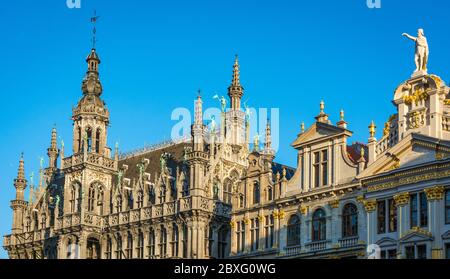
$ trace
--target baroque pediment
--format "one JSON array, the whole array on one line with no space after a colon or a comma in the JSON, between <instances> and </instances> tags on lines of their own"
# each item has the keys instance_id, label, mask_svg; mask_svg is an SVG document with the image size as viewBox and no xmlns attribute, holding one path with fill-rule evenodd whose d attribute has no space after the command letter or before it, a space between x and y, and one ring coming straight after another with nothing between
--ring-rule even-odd
<instances>
[{"instance_id":1,"label":"baroque pediment","mask_svg":"<svg viewBox=\"0 0 450 279\"><path fill-rule=\"evenodd\" d=\"M416 227L405 233L400 239L400 243L417 242L430 241L434 240L432 234L428 231L424 229Z\"/></svg>"},{"instance_id":2,"label":"baroque pediment","mask_svg":"<svg viewBox=\"0 0 450 279\"><path fill-rule=\"evenodd\" d=\"M351 132L343 128L338 127L328 124L320 122L315 122L309 129L302 133L298 135L297 139L292 143L292 147L297 147L303 145L303 144L312 142L318 139L324 139L342 134L347 132L350 137Z\"/></svg>"}]
</instances>

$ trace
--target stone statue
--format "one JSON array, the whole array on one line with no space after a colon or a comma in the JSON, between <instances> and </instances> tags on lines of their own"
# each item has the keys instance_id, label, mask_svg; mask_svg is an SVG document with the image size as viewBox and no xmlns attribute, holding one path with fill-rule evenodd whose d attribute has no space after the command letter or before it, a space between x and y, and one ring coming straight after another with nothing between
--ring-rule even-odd
<instances>
[{"instance_id":1,"label":"stone statue","mask_svg":"<svg viewBox=\"0 0 450 279\"><path fill-rule=\"evenodd\" d=\"M216 129L217 123L216 125L215 117L213 114L211 117L211 132L214 133Z\"/></svg>"},{"instance_id":2,"label":"stone statue","mask_svg":"<svg viewBox=\"0 0 450 279\"><path fill-rule=\"evenodd\" d=\"M213 187L214 197L216 199L218 198L219 188L218 184L219 183L215 182Z\"/></svg>"},{"instance_id":3,"label":"stone statue","mask_svg":"<svg viewBox=\"0 0 450 279\"><path fill-rule=\"evenodd\" d=\"M218 95L216 95L212 98L214 99L218 99L221 105L221 109L222 113L224 113L227 105L227 102L224 96L221 96L220 99Z\"/></svg>"},{"instance_id":4,"label":"stone statue","mask_svg":"<svg viewBox=\"0 0 450 279\"><path fill-rule=\"evenodd\" d=\"M423 29L418 29L418 33L417 37L414 37L406 33L403 33L402 35L412 40L416 43L415 56L416 71L413 73L422 72L426 74L427 70L427 66L429 54L429 49L426 37L425 37Z\"/></svg>"}]
</instances>

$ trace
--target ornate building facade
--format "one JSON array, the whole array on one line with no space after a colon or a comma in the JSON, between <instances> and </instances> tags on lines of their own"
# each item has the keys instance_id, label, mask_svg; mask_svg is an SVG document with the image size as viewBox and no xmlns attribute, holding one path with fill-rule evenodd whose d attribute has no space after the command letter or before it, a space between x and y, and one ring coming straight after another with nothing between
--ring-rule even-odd
<instances>
[{"instance_id":1,"label":"ornate building facade","mask_svg":"<svg viewBox=\"0 0 450 279\"><path fill-rule=\"evenodd\" d=\"M25 177L25 162L22 155L14 185L17 194L11 205L13 212L12 234L4 237L3 245L12 259L64 259L69 258L98 259L227 258L366 258L372 256L371 248L381 258L450 258L450 89L438 76L419 71L395 90L393 101L397 111L385 125L382 138L377 141L375 123L370 124L368 143L348 144L352 135L342 110L338 123L332 124L323 102L312 126L306 129L304 125L292 145L297 157L297 166L292 168L276 163L271 144L271 126L267 125L263 149L257 139L251 144L249 117L240 106L244 91L240 81L239 63L236 56L231 84L228 89L230 107L223 97L220 125L206 126L203 121L202 98L197 98L190 140L170 143L124 156L119 156L118 145L112 152L107 139L110 115L102 98L103 90L99 75L100 58L93 48L86 60L88 69L82 84L83 95L73 110L73 149L70 156L65 155L64 143L58 146L56 129L52 130L48 158L48 167L41 170L39 186L29 184ZM28 187L29 199L24 196Z\"/></svg>"}]
</instances>

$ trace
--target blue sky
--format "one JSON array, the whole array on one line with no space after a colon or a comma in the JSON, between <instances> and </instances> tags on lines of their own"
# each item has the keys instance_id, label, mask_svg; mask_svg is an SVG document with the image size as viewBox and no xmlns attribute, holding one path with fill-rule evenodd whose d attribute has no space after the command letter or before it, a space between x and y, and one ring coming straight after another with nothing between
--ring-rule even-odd
<instances>
[{"instance_id":1,"label":"blue sky","mask_svg":"<svg viewBox=\"0 0 450 279\"><path fill-rule=\"evenodd\" d=\"M350 141L367 141L368 125L373 118L380 129L395 109L391 102L395 87L409 77L414 69L412 42L400 36L405 31L415 36L418 27L423 27L428 38L431 51L429 70L449 82L450 42L448 16L450 4L447 0L430 0L426 1L382 0L382 9L367 9L366 0L275 1L261 0L150 1L134 0L121 1L81 0L81 9L67 9L66 0L7 0L0 5L0 52L2 56L0 74L2 107L0 114L2 129L0 151L2 155L0 183L0 235L10 234L11 217L9 202L14 196L13 180L16 174L20 153L25 152L27 177L33 171L38 172L40 157L46 154L52 127L56 125L61 138L71 147L71 108L81 96L80 86L86 67L84 60L91 48L91 28L89 19L95 8L101 17L98 26L98 52L102 58L101 77L104 87L104 99L111 112L112 123L109 132L110 147L118 140L124 152L169 138L172 126L171 113L177 107L192 108L198 87L204 92L206 106L217 105L211 98L215 91L224 95L230 82L234 54L240 54L241 78L249 104L255 107L280 108L280 149L276 157L279 162L295 166L296 152L289 146L299 132L302 120L309 126L319 111L319 103L322 98L333 122L338 121L339 111L344 108L349 127L355 134ZM0 258L6 257L6 253L0 249Z\"/></svg>"}]
</instances>

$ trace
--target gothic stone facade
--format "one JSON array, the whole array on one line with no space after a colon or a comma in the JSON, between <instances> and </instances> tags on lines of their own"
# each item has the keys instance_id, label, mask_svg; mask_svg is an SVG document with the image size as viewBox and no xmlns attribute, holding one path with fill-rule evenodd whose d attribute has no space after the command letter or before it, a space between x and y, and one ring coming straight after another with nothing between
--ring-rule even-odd
<instances>
[{"instance_id":1,"label":"gothic stone facade","mask_svg":"<svg viewBox=\"0 0 450 279\"><path fill-rule=\"evenodd\" d=\"M366 258L371 256L370 244L382 258L448 258L450 238L450 114L449 88L438 76L425 74L413 76L398 87L392 100L398 112L389 118L380 140L375 139L376 129L374 122L370 125L368 143L347 143L352 134L342 112L336 125L330 121L323 102L312 126L307 129L303 126L292 146L297 152L297 167L293 169L274 162L274 153L271 147L271 127L267 125L264 146L260 151L258 140L250 146L248 115L240 108L243 95L237 58L234 66L232 82L228 89L230 107L226 110L224 98L219 128L204 126L201 96L197 99L191 140L168 144L126 156L120 156L117 145L113 153L106 143L110 114L100 96L103 92L98 69L100 60L94 48L87 59L88 70L82 85L83 96L73 111L73 155L65 157L64 145L58 147L56 129L52 131L51 144L48 150L49 168L41 170L39 186L29 185L25 177L23 156L20 161L18 175L14 182L16 197L11 203L13 214L12 234L4 237L3 245L12 259L90 258L94 259L229 258ZM29 188L29 199L25 198L25 188Z\"/></svg>"}]
</instances>

